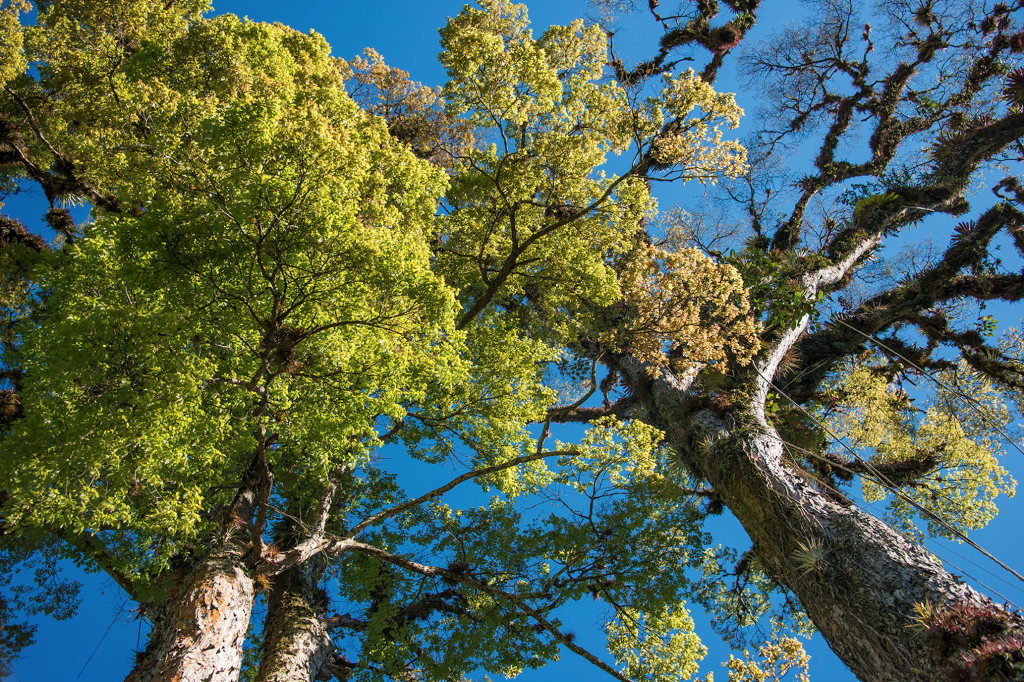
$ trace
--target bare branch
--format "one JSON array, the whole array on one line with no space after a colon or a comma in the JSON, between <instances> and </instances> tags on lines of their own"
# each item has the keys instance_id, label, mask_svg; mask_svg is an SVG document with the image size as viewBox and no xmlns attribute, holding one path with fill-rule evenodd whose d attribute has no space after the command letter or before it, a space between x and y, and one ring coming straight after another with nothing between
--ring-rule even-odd
<instances>
[{"instance_id":1,"label":"bare branch","mask_svg":"<svg viewBox=\"0 0 1024 682\"><path fill-rule=\"evenodd\" d=\"M380 512L361 522L352 528L345 537L352 538L366 528L413 508L442 495L464 482L534 461L552 457L571 456L579 454L574 450L562 450L558 451L549 451L525 455L506 462L468 472L454 479L448 483L417 498Z\"/></svg>"}]
</instances>

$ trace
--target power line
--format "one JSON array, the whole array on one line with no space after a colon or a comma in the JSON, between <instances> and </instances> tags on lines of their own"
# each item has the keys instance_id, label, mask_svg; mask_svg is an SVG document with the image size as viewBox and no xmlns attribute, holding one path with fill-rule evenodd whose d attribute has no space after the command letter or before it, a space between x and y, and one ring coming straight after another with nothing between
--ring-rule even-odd
<instances>
[{"instance_id":1,"label":"power line","mask_svg":"<svg viewBox=\"0 0 1024 682\"><path fill-rule=\"evenodd\" d=\"M929 380L935 383L939 386L965 400L986 425L1001 434L1006 441L1019 452L1024 453L1015 440L1011 438L999 425L994 422L977 406L981 404L975 399L954 386L949 386L933 376L926 370L915 363L904 355L882 343L877 337L868 334L852 326L840 319L836 319L835 321L860 334L881 348L906 362L916 369ZM941 490L943 497L946 501L950 501L947 490Z\"/></svg>"},{"instance_id":2,"label":"power line","mask_svg":"<svg viewBox=\"0 0 1024 682\"><path fill-rule=\"evenodd\" d=\"M1018 591L1024 593L1024 589L1023 589L999 576L980 565L972 561L968 558L949 547L944 546L941 550L952 553L990 575L997 580ZM933 542L937 542L936 538L931 538ZM1000 597L1006 599L997 593L996 593ZM971 580L976 580L973 576Z\"/></svg>"},{"instance_id":3,"label":"power line","mask_svg":"<svg viewBox=\"0 0 1024 682\"><path fill-rule=\"evenodd\" d=\"M904 493L873 465L862 457L805 408L795 401L763 375L757 366L753 363L756 372L771 387L806 415L840 445L850 452L854 458L866 467L883 485L923 514L933 519L956 536L998 564L1024 583L1024 577L1008 566L936 514L925 508L912 498Z\"/></svg>"},{"instance_id":4,"label":"power line","mask_svg":"<svg viewBox=\"0 0 1024 682\"><path fill-rule=\"evenodd\" d=\"M1014 447L1019 452L1024 456L1024 450L999 426L988 419L978 406L979 402L956 387L948 386L908 358L883 343L875 337L860 330L840 319L836 319L835 321L863 336L884 350L894 355L912 366L930 380L946 390L951 392L962 398L978 415Z\"/></svg>"},{"instance_id":5,"label":"power line","mask_svg":"<svg viewBox=\"0 0 1024 682\"><path fill-rule=\"evenodd\" d=\"M939 560L949 565L1008 604L1020 609L1014 602L955 564L911 537L901 533L908 541L937 556ZM850 473L856 473L851 470L823 457L819 454L779 438L778 439L786 448L790 447ZM1024 590L1010 583L949 548L943 548L944 551L949 551L1015 589L1024 593ZM881 517L858 500L850 500L862 511L880 522L886 523ZM804 471L802 472L823 485L831 487L828 483L812 472ZM869 501L866 505L873 506Z\"/></svg>"},{"instance_id":6,"label":"power line","mask_svg":"<svg viewBox=\"0 0 1024 682\"><path fill-rule=\"evenodd\" d=\"M94 649L83 666L76 678L79 679L100 646L109 632L113 625L117 620L117 616L116 616L102 636Z\"/></svg>"}]
</instances>

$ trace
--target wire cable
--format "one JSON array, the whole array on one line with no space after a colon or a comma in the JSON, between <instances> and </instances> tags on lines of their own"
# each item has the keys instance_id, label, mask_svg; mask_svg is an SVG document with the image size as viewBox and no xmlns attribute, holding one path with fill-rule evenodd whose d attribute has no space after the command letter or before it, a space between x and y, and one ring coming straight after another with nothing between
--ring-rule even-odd
<instances>
[{"instance_id":1,"label":"wire cable","mask_svg":"<svg viewBox=\"0 0 1024 682\"><path fill-rule=\"evenodd\" d=\"M941 561L951 566L965 576L1015 608L1020 609L1021 607L1011 600L968 572L942 556L934 549L930 549L923 543L897 530L907 541L918 546L931 554L935 555ZM857 473L823 457L819 454L779 438L778 440L787 448L792 448L850 473ZM852 503L868 515L882 523L887 523L875 510L867 508L874 503L851 500ZM949 548L943 547L943 551L949 551L1015 589L1024 593L1024 590L1003 579ZM812 472L802 470L802 472L820 484L831 487L831 485Z\"/></svg>"},{"instance_id":2,"label":"wire cable","mask_svg":"<svg viewBox=\"0 0 1024 682\"><path fill-rule=\"evenodd\" d=\"M950 547L942 546L943 551L952 553L967 562L979 569L987 573L997 580L1018 591L1024 594L1024 589L1023 589L999 576L980 565L972 561L965 556L957 552ZM936 538L930 538L933 542L937 542ZM968 576L973 580L978 580L972 576ZM1000 597L1006 599L997 593L996 593Z\"/></svg>"},{"instance_id":3,"label":"wire cable","mask_svg":"<svg viewBox=\"0 0 1024 682\"><path fill-rule=\"evenodd\" d=\"M79 679L100 646L109 632L115 622L116 622L117 618L115 615L115 618L101 637L99 641L94 649L83 666L76 678Z\"/></svg>"},{"instance_id":4,"label":"wire cable","mask_svg":"<svg viewBox=\"0 0 1024 682\"><path fill-rule=\"evenodd\" d=\"M867 334L840 319L834 320L853 331L868 339L887 352L891 353L909 364L920 372L927 378L946 390L951 392L962 398L978 415L1014 447L1019 452L1024 456L1024 449L1000 427L989 420L979 408L976 400L959 389L945 384L908 358L887 346L872 335Z\"/></svg>"},{"instance_id":5,"label":"wire cable","mask_svg":"<svg viewBox=\"0 0 1024 682\"><path fill-rule=\"evenodd\" d=\"M904 493L883 474L868 461L864 459L825 425L801 405L795 401L762 374L756 364L751 364L759 376L772 388L811 419L817 425L850 453L858 461L862 464L888 489L926 516L933 519L957 537L971 546L998 564L1024 583L1023 576L983 548L936 514L925 508L912 498Z\"/></svg>"}]
</instances>

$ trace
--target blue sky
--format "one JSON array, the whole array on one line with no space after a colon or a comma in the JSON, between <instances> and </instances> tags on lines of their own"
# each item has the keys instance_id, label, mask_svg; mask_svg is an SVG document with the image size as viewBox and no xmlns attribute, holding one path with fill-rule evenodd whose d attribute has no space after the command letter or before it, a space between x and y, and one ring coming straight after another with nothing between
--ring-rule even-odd
<instances>
[{"instance_id":1,"label":"blue sky","mask_svg":"<svg viewBox=\"0 0 1024 682\"><path fill-rule=\"evenodd\" d=\"M325 36L338 57L352 57L368 46L379 50L389 64L409 71L413 79L435 86L444 82L444 72L437 61L437 29L462 9L462 2L433 0L377 2L324 2L317 0L298 2L222 0L214 3L216 13L229 12L260 21L277 21L305 31L312 28ZM123 677L129 671L137 639L145 647L145 629L135 617L133 606L110 580L95 574L84 578L83 603L78 617L64 624L41 619L36 641L17 665L13 679L19 682L41 682L49 680L106 680ZM1019 524L1024 515L1020 501L1002 501L1002 514L974 538L1004 561L1015 567L1024 566L1024 555L1019 542ZM939 555L961 567L955 573L969 573L1017 603L1024 603L1023 586L1007 584L973 564L998 573L998 569L964 545L953 548L964 559L948 550L950 543L931 545ZM651 52L659 33L647 14L622 23L624 30L615 40L623 54L639 61ZM539 671L527 671L519 679L541 682L575 678L601 679L601 673L568 651L561 660ZM561 0L528 4L536 32L553 23L565 23L589 11L585 3L577 0ZM601 604L587 602L571 613L576 622L568 623L579 635L578 644L597 652L603 649ZM854 678L818 635L806 647L812 656L811 679L845 682ZM756 39L799 15L804 8L791 0L767 1L762 8L761 22L750 37ZM719 662L727 660L730 650L709 627L707 617L695 610L696 627L710 651L701 672L715 671L717 679L726 679ZM728 515L710 521L717 540L743 551L749 544L739 527ZM716 86L721 90L738 90L739 104L751 112L757 104L757 91L742 92L728 69ZM701 188L663 187L658 190L662 205L700 197ZM1005 462L1018 479L1024 474L1024 456L1011 450ZM1007 309L994 311L1002 324L1020 325ZM933 239L941 246L949 238L939 227ZM413 497L430 486L410 488ZM25 217L26 223L34 226L36 217ZM452 472L443 472L439 480L447 480Z\"/></svg>"}]
</instances>

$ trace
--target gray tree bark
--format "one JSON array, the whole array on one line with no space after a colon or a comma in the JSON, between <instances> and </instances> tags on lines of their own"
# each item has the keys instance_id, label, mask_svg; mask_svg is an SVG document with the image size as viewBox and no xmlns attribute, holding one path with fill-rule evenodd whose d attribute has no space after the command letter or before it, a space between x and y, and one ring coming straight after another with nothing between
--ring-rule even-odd
<instances>
[{"instance_id":1,"label":"gray tree bark","mask_svg":"<svg viewBox=\"0 0 1024 682\"><path fill-rule=\"evenodd\" d=\"M765 419L763 408L767 379L750 403L719 415L709 409L688 410L694 399L688 391L694 377L679 377L667 369L653 381L640 363L627 356L620 365L632 382L651 382L644 419L665 432L668 443L714 488L751 537L755 553L766 572L797 595L807 614L841 660L864 682L934 682L951 665L969 668L972 650L942 652L922 630L917 604L973 609L973 613L997 611L1010 625L1007 637L1024 635L1022 620L1002 609L949 573L930 553L888 525L854 507L836 503L785 463L782 440ZM983 673L984 665L977 666L980 676L961 678L984 680L1024 679L1004 677L1002 672ZM807 549L814 548L816 560L809 563ZM712 447L698 447L702 441Z\"/></svg>"},{"instance_id":2,"label":"gray tree bark","mask_svg":"<svg viewBox=\"0 0 1024 682\"><path fill-rule=\"evenodd\" d=\"M242 560L242 550L229 542L197 563L181 581L167 580L171 590L159 604L148 609L153 625L149 643L125 682L234 682L238 677L241 667L242 649L254 601L253 581Z\"/></svg>"},{"instance_id":3,"label":"gray tree bark","mask_svg":"<svg viewBox=\"0 0 1024 682\"><path fill-rule=\"evenodd\" d=\"M255 682L313 682L333 657L334 648L331 638L313 606L317 600L306 566L296 565L275 577L264 624L264 653Z\"/></svg>"}]
</instances>

